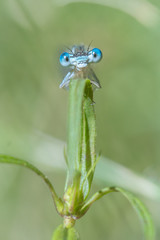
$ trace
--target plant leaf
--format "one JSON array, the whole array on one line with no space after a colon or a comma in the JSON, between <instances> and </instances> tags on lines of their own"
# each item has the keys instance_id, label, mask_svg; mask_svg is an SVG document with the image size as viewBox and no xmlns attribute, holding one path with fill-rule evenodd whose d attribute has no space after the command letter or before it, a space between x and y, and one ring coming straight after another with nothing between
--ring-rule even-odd
<instances>
[{"instance_id":1,"label":"plant leaf","mask_svg":"<svg viewBox=\"0 0 160 240\"><path fill-rule=\"evenodd\" d=\"M78 240L80 239L78 234L74 227L68 229L63 227L63 225L59 225L57 229L55 231L53 235L53 236L52 240Z\"/></svg>"},{"instance_id":2,"label":"plant leaf","mask_svg":"<svg viewBox=\"0 0 160 240\"><path fill-rule=\"evenodd\" d=\"M89 80L79 79L75 79L70 82L69 108L68 127L68 137L67 150L67 154L69 173L69 179L73 184L75 176L79 175L76 173L80 173L80 185L75 187L83 192L84 200L88 195L92 180L95 167L96 158L95 145L96 130L95 123L95 115L93 103L93 93L92 86Z\"/></svg>"},{"instance_id":3,"label":"plant leaf","mask_svg":"<svg viewBox=\"0 0 160 240\"><path fill-rule=\"evenodd\" d=\"M155 232L153 223L150 215L147 208L145 206L140 200L140 199L135 196L122 188L115 187L116 191L120 192L127 198L134 208L138 214L144 225L144 229L145 235L147 240L151 240L155 239Z\"/></svg>"},{"instance_id":4,"label":"plant leaf","mask_svg":"<svg viewBox=\"0 0 160 240\"><path fill-rule=\"evenodd\" d=\"M16 158L6 155L0 155L0 163L5 163L19 165L25 167L29 169L35 173L42 178L47 185L52 195L53 201L54 199L55 206L59 212L60 211L61 211L62 208L63 210L63 205L61 199L59 198L58 197L53 187L53 186L47 177L48 176L46 176L37 168L33 165L28 162L27 161Z\"/></svg>"},{"instance_id":5,"label":"plant leaf","mask_svg":"<svg viewBox=\"0 0 160 240\"><path fill-rule=\"evenodd\" d=\"M150 215L147 208L145 206L137 197L122 188L116 187L108 187L99 191L92 196L81 209L82 214L85 214L89 208L90 208L93 203L105 195L111 192L119 192L123 194L129 201L136 211L141 219L144 226L144 231L146 239L147 240L154 240L155 238L155 232L153 223Z\"/></svg>"},{"instance_id":6,"label":"plant leaf","mask_svg":"<svg viewBox=\"0 0 160 240\"><path fill-rule=\"evenodd\" d=\"M78 80L74 79L76 80L70 82L69 99L68 123L68 132L67 151L68 167L69 171L69 175L71 179L74 177L74 174L76 170L78 171L80 167L80 159L81 139L81 131L82 111L82 106L84 91L85 85L85 81L83 80Z\"/></svg>"}]
</instances>

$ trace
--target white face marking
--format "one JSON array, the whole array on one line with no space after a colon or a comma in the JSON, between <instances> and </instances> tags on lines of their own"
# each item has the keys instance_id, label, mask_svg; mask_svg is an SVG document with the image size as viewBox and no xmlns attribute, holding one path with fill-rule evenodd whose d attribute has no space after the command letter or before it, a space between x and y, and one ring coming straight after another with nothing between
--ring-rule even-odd
<instances>
[{"instance_id":1,"label":"white face marking","mask_svg":"<svg viewBox=\"0 0 160 240\"><path fill-rule=\"evenodd\" d=\"M89 60L87 55L83 55L79 56L70 56L70 61L71 65L75 66L77 69L86 67L88 64Z\"/></svg>"}]
</instances>

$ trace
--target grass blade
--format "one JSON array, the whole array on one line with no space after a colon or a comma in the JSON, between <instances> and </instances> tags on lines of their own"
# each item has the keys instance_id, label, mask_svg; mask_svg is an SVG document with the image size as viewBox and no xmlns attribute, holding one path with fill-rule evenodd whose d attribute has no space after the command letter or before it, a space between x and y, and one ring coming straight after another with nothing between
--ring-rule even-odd
<instances>
[{"instance_id":1,"label":"grass blade","mask_svg":"<svg viewBox=\"0 0 160 240\"><path fill-rule=\"evenodd\" d=\"M81 209L81 210L84 215L95 201L96 201L105 195L111 192L119 192L126 197L138 214L144 226L145 239L148 240L154 240L155 238L155 232L153 223L150 215L147 208L145 206L137 197L122 188L116 187L108 187L99 191L92 196Z\"/></svg>"},{"instance_id":2,"label":"grass blade","mask_svg":"<svg viewBox=\"0 0 160 240\"><path fill-rule=\"evenodd\" d=\"M16 158L6 155L0 155L0 163L4 163L13 164L25 167L26 168L27 168L35 173L42 178L47 185L52 195L53 201L54 199L55 207L58 209L56 210L60 210L62 208L62 204L60 199L58 197L53 187L53 186L46 175L45 175L37 168L33 165L28 162L27 161Z\"/></svg>"}]
</instances>

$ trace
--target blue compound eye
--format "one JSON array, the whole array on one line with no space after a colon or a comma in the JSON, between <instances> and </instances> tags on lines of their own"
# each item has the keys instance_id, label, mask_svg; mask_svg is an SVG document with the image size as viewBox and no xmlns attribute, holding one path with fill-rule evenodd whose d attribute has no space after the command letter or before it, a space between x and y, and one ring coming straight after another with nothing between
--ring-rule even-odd
<instances>
[{"instance_id":1,"label":"blue compound eye","mask_svg":"<svg viewBox=\"0 0 160 240\"><path fill-rule=\"evenodd\" d=\"M65 52L61 54L60 58L60 62L62 66L69 66L70 64L70 54L66 52Z\"/></svg>"},{"instance_id":2,"label":"blue compound eye","mask_svg":"<svg viewBox=\"0 0 160 240\"><path fill-rule=\"evenodd\" d=\"M96 48L93 49L89 52L89 56L90 62L96 62L100 61L102 57L102 53L100 49Z\"/></svg>"}]
</instances>

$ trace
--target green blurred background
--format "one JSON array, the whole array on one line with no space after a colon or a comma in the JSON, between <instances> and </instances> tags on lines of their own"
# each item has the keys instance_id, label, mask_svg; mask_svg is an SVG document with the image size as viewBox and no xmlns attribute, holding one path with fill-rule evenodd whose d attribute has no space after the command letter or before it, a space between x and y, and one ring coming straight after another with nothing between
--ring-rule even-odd
<instances>
[{"instance_id":1,"label":"green blurred background","mask_svg":"<svg viewBox=\"0 0 160 240\"><path fill-rule=\"evenodd\" d=\"M66 129L68 92L60 89L59 85L65 74L59 63L59 55L64 51L66 46L82 43L88 45L93 39L92 46L100 48L103 53L103 60L94 67L103 88L95 92L95 102L97 125L97 152L101 151L103 156L112 159L107 163L107 158L100 161L92 192L108 185L115 184L125 186L125 182L129 183L128 190L133 190L146 204L153 217L157 233L157 240L160 238L160 195L159 180L160 166L159 162L160 154L160 33L160 5L159 1L131 0L96 1L48 0L0 0L0 153L7 154L27 160L33 163L46 173L53 182L58 194L62 196L65 179L63 152L67 133ZM39 178L29 171L18 167L0 164L0 240L26 240L30 239L47 240L51 239L53 231L62 221L55 211L50 194L45 186ZM82 239L137 240L143 239L143 232L135 213L127 201L118 194L111 194L96 203L86 215L76 223L76 227ZM135 173L135 181L131 176ZM113 172L112 176L107 178L111 172Z\"/></svg>"}]
</instances>

